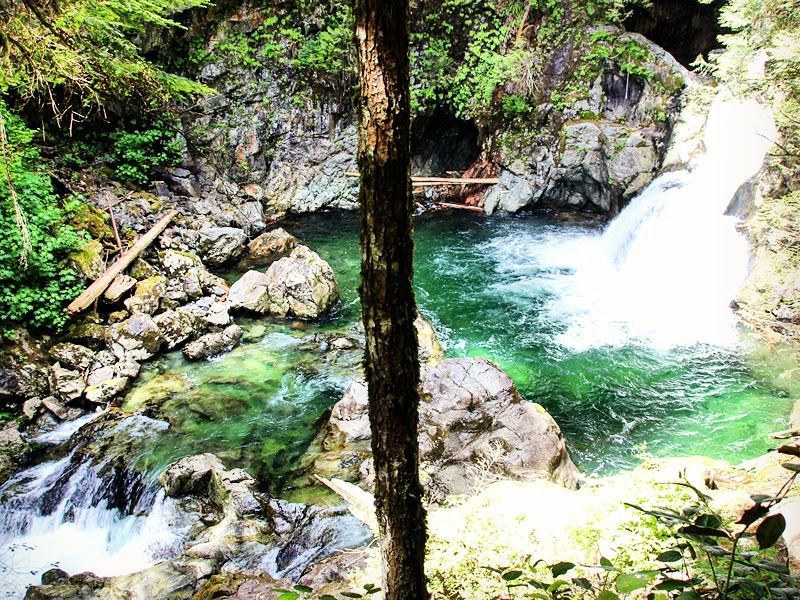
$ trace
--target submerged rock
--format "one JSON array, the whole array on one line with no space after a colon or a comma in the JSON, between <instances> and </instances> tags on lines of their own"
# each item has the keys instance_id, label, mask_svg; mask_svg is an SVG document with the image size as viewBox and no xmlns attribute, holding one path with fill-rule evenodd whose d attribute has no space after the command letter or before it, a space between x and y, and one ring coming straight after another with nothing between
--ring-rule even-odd
<instances>
[{"instance_id":1,"label":"submerged rock","mask_svg":"<svg viewBox=\"0 0 800 600\"><path fill-rule=\"evenodd\" d=\"M568 453L564 437L552 417L540 406L522 399L508 376L485 359L445 359L422 373L419 434L420 460L429 479L425 485L434 498L470 492L474 481L476 464L486 464L496 476L520 479L548 479L571 488L576 486L579 474ZM334 406L328 423L322 433L321 446L324 451L315 461L316 470L353 480L372 470L363 462L370 454L369 444L370 432L367 408L367 389L363 382L353 382L340 402Z\"/></svg>"}]
</instances>

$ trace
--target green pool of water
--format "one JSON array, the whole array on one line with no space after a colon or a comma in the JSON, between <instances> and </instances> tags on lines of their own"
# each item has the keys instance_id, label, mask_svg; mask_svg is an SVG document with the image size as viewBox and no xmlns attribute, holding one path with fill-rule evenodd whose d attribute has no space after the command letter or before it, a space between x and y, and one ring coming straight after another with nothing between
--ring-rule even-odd
<instances>
[{"instance_id":1,"label":"green pool of water","mask_svg":"<svg viewBox=\"0 0 800 600\"><path fill-rule=\"evenodd\" d=\"M509 373L525 397L547 407L566 435L573 458L584 473L604 473L635 464L644 452L658 456L698 454L735 461L758 455L770 446L769 434L784 427L796 389L776 377L781 369L772 353L756 358L744 339L737 349L698 345L665 348L634 337L580 348L565 342L565 335L575 330L574 285L574 254L600 234L596 226L553 222L538 218L491 218L458 212L424 215L416 220L416 285L420 309L434 324L450 356L489 357ZM282 225L309 245L332 265L342 292L342 305L333 319L295 331L289 323L266 319L245 321L246 341L231 354L209 363L191 364L172 354L148 367L144 381L128 398L129 409L150 403L171 416L172 425L144 459L154 472L176 458L201 451L218 451L228 464L249 469L269 488L281 488L318 430L320 420L358 370L359 352L323 353L315 333L350 329L360 315L357 294L359 271L357 215L333 213L288 221Z\"/></svg>"}]
</instances>

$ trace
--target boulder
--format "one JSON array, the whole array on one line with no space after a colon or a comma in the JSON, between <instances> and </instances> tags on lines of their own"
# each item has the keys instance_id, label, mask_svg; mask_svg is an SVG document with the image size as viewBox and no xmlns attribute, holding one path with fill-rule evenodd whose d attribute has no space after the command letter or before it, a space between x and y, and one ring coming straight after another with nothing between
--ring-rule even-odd
<instances>
[{"instance_id":1,"label":"boulder","mask_svg":"<svg viewBox=\"0 0 800 600\"><path fill-rule=\"evenodd\" d=\"M490 464L493 473L506 478L527 479L545 478L572 488L577 486L578 472L567 452L565 439L552 417L540 406L522 399L510 378L493 364L483 359L464 358L443 360L423 370L420 391L421 395L419 433L420 459L428 476L426 487L433 498L470 492L477 463ZM361 470L359 465L344 464L356 457L363 460L369 453L370 430L367 409L367 388L362 382L354 382L333 409L328 423L321 434L322 453L315 463L315 468L328 468L326 475L341 474L351 479ZM338 472L329 470L338 461Z\"/></svg>"},{"instance_id":2,"label":"boulder","mask_svg":"<svg viewBox=\"0 0 800 600\"><path fill-rule=\"evenodd\" d=\"M121 359L126 357L137 361L145 360L156 354L165 342L164 338L153 318L147 314L136 314L123 321L109 326L105 336L109 348L114 355Z\"/></svg>"},{"instance_id":3,"label":"boulder","mask_svg":"<svg viewBox=\"0 0 800 600\"><path fill-rule=\"evenodd\" d=\"M102 245L100 241L93 239L85 243L82 247L71 254L69 258L71 263L76 269L80 273L88 280L95 280L101 276L105 269L105 264L104 257L105 253Z\"/></svg>"},{"instance_id":4,"label":"boulder","mask_svg":"<svg viewBox=\"0 0 800 600\"><path fill-rule=\"evenodd\" d=\"M270 280L266 273L254 270L250 270L243 275L231 286L228 299L233 308L243 309L264 314L269 312L270 306L270 300L268 290L268 285Z\"/></svg>"},{"instance_id":5,"label":"boulder","mask_svg":"<svg viewBox=\"0 0 800 600\"><path fill-rule=\"evenodd\" d=\"M115 377L116 375L116 371L113 366L100 366L90 372L87 378L87 385L91 387L96 386Z\"/></svg>"},{"instance_id":6,"label":"boulder","mask_svg":"<svg viewBox=\"0 0 800 600\"><path fill-rule=\"evenodd\" d=\"M190 360L197 360L210 358L224 353L229 351L238 344L243 334L243 330L237 325L234 324L227 327L221 332L207 334L188 344L183 349L184 355Z\"/></svg>"},{"instance_id":7,"label":"boulder","mask_svg":"<svg viewBox=\"0 0 800 600\"><path fill-rule=\"evenodd\" d=\"M210 296L206 296L177 309L180 312L186 312L198 318L203 322L212 326L226 326L231 323L231 318L229 314L231 304L228 300L220 301Z\"/></svg>"},{"instance_id":8,"label":"boulder","mask_svg":"<svg viewBox=\"0 0 800 600\"><path fill-rule=\"evenodd\" d=\"M167 349L173 349L189 339L198 335L203 332L204 327L200 318L188 311L180 310L168 310L155 316L154 321L166 343Z\"/></svg>"},{"instance_id":9,"label":"boulder","mask_svg":"<svg viewBox=\"0 0 800 600\"><path fill-rule=\"evenodd\" d=\"M127 387L129 380L127 377L114 377L103 381L97 384L87 387L85 391L85 396L88 401L99 404L106 403L122 393Z\"/></svg>"},{"instance_id":10,"label":"boulder","mask_svg":"<svg viewBox=\"0 0 800 600\"><path fill-rule=\"evenodd\" d=\"M207 453L186 457L169 466L160 477L160 483L169 497L179 497L189 495L208 495L213 473L226 470L223 464L214 454Z\"/></svg>"},{"instance_id":11,"label":"boulder","mask_svg":"<svg viewBox=\"0 0 800 600\"><path fill-rule=\"evenodd\" d=\"M331 310L338 300L338 290L333 271L329 264L308 248L304 246L297 246L288 257L282 258L271 265L266 273L267 278L266 283L270 301L270 312L277 316L310 319L318 318Z\"/></svg>"},{"instance_id":12,"label":"boulder","mask_svg":"<svg viewBox=\"0 0 800 600\"><path fill-rule=\"evenodd\" d=\"M157 275L138 282L133 296L123 303L132 314L142 313L151 315L157 312L160 306L162 299L165 297L167 288L167 278L162 275Z\"/></svg>"},{"instance_id":13,"label":"boulder","mask_svg":"<svg viewBox=\"0 0 800 600\"><path fill-rule=\"evenodd\" d=\"M72 343L60 343L51 347L48 353L54 359L61 364L69 368L83 372L91 366L95 357L95 352L84 346Z\"/></svg>"},{"instance_id":14,"label":"boulder","mask_svg":"<svg viewBox=\"0 0 800 600\"><path fill-rule=\"evenodd\" d=\"M200 230L200 249L206 263L213 266L220 266L237 258L242 254L248 236L242 229L230 227L211 227Z\"/></svg>"},{"instance_id":15,"label":"boulder","mask_svg":"<svg viewBox=\"0 0 800 600\"><path fill-rule=\"evenodd\" d=\"M83 376L80 372L64 368L58 363L50 367L50 374L51 388L58 397L67 402L75 400L81 397L86 386L86 382Z\"/></svg>"},{"instance_id":16,"label":"boulder","mask_svg":"<svg viewBox=\"0 0 800 600\"><path fill-rule=\"evenodd\" d=\"M300 245L299 240L295 237L287 232L282 228L277 228L262 234L250 242L247 247L249 260L266 261L273 261L288 255L296 247Z\"/></svg>"},{"instance_id":17,"label":"boulder","mask_svg":"<svg viewBox=\"0 0 800 600\"><path fill-rule=\"evenodd\" d=\"M147 261L141 258L136 258L128 270L129 275L135 279L142 280L158 275L159 271Z\"/></svg>"},{"instance_id":18,"label":"boulder","mask_svg":"<svg viewBox=\"0 0 800 600\"><path fill-rule=\"evenodd\" d=\"M112 304L118 301L132 289L137 283L136 279L128 275L119 274L112 282L103 295L104 300Z\"/></svg>"},{"instance_id":19,"label":"boulder","mask_svg":"<svg viewBox=\"0 0 800 600\"><path fill-rule=\"evenodd\" d=\"M81 415L81 410L67 407L65 403L53 396L42 398L42 406L46 409L59 420L71 420Z\"/></svg>"}]
</instances>

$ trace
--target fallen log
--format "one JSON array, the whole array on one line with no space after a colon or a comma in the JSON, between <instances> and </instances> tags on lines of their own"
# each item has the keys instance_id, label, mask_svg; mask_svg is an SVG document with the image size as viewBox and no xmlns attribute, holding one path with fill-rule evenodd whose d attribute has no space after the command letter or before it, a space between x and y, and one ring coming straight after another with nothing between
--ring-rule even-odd
<instances>
[{"instance_id":1,"label":"fallen log","mask_svg":"<svg viewBox=\"0 0 800 600\"><path fill-rule=\"evenodd\" d=\"M438 207L449 208L453 208L483 213L485 212L482 207L456 203L438 202L433 203Z\"/></svg>"},{"instance_id":2,"label":"fallen log","mask_svg":"<svg viewBox=\"0 0 800 600\"><path fill-rule=\"evenodd\" d=\"M485 185L498 184L499 178L469 178L447 177L433 177L411 176L412 185L417 186L459 185ZM344 172L347 177L359 177L359 172Z\"/></svg>"},{"instance_id":3,"label":"fallen log","mask_svg":"<svg viewBox=\"0 0 800 600\"><path fill-rule=\"evenodd\" d=\"M73 315L81 312L93 304L96 299L105 291L116 278L120 274L160 235L177 213L174 209L166 215L159 221L145 234L139 238L133 246L123 254L95 281L67 307L68 313Z\"/></svg>"}]
</instances>

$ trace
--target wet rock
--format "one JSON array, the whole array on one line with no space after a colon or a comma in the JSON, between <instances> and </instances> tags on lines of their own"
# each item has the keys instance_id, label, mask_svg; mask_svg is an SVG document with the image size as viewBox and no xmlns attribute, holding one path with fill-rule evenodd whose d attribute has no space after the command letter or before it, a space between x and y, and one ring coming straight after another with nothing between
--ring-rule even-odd
<instances>
[{"instance_id":1,"label":"wet rock","mask_svg":"<svg viewBox=\"0 0 800 600\"><path fill-rule=\"evenodd\" d=\"M194 600L275 600L280 594L277 589L291 589L293 584L279 581L263 574L222 573L213 576L202 584L195 595Z\"/></svg>"},{"instance_id":2,"label":"wet rock","mask_svg":"<svg viewBox=\"0 0 800 600\"><path fill-rule=\"evenodd\" d=\"M272 264L266 272L268 293L270 301L270 312L276 316L293 317L304 319L315 319L330 311L338 300L338 290L332 269L329 264L308 248L304 246L297 246L288 257L283 258Z\"/></svg>"},{"instance_id":3,"label":"wet rock","mask_svg":"<svg viewBox=\"0 0 800 600\"><path fill-rule=\"evenodd\" d=\"M92 365L95 357L95 352L81 345L70 343L61 343L53 346L49 351L49 355L54 359L66 367L80 371L84 371Z\"/></svg>"},{"instance_id":4,"label":"wet rock","mask_svg":"<svg viewBox=\"0 0 800 600\"><path fill-rule=\"evenodd\" d=\"M169 466L161 476L159 480L167 495L173 497L179 497L189 495L209 495L212 478L214 474L225 470L223 463L213 454L208 453L183 458Z\"/></svg>"},{"instance_id":5,"label":"wet rock","mask_svg":"<svg viewBox=\"0 0 800 600\"><path fill-rule=\"evenodd\" d=\"M15 423L6 423L0 430L0 453L11 454L15 454L21 452L26 445L26 442Z\"/></svg>"},{"instance_id":6,"label":"wet rock","mask_svg":"<svg viewBox=\"0 0 800 600\"><path fill-rule=\"evenodd\" d=\"M125 301L126 308L133 314L137 314L142 313L151 315L157 312L160 306L162 299L166 296L167 282L167 278L162 275L157 275L138 282L133 296Z\"/></svg>"},{"instance_id":7,"label":"wet rock","mask_svg":"<svg viewBox=\"0 0 800 600\"><path fill-rule=\"evenodd\" d=\"M70 420L79 416L82 412L78 409L74 409L67 407L65 403L53 396L48 396L42 400L42 406L58 419L62 421Z\"/></svg>"},{"instance_id":8,"label":"wet rock","mask_svg":"<svg viewBox=\"0 0 800 600\"><path fill-rule=\"evenodd\" d=\"M116 374L121 377L126 377L132 379L137 377L141 369L141 365L130 357L124 357L126 358L113 366Z\"/></svg>"},{"instance_id":9,"label":"wet rock","mask_svg":"<svg viewBox=\"0 0 800 600\"><path fill-rule=\"evenodd\" d=\"M50 368L51 380L51 387L57 396L67 402L75 400L81 397L86 386L86 382L82 374L79 372L62 367L57 363Z\"/></svg>"},{"instance_id":10,"label":"wet rock","mask_svg":"<svg viewBox=\"0 0 800 600\"><path fill-rule=\"evenodd\" d=\"M180 310L168 310L154 317L154 321L159 329L168 349L174 349L189 339L198 335L204 330L201 319L190 312L178 309Z\"/></svg>"},{"instance_id":11,"label":"wet rock","mask_svg":"<svg viewBox=\"0 0 800 600\"><path fill-rule=\"evenodd\" d=\"M127 387L129 380L127 377L116 377L102 381L95 385L87 387L85 391L85 396L88 401L99 404L105 403L120 395Z\"/></svg>"},{"instance_id":12,"label":"wet rock","mask_svg":"<svg viewBox=\"0 0 800 600\"><path fill-rule=\"evenodd\" d=\"M266 273L254 270L250 270L243 275L231 286L228 299L233 308L243 309L263 314L268 313L270 308L270 298L268 290L269 279Z\"/></svg>"},{"instance_id":13,"label":"wet rock","mask_svg":"<svg viewBox=\"0 0 800 600\"><path fill-rule=\"evenodd\" d=\"M135 314L125 321L109 326L106 334L107 344L112 353L119 358L129 358L137 361L146 360L156 354L164 343L164 339L157 325L151 316L147 314Z\"/></svg>"},{"instance_id":14,"label":"wet rock","mask_svg":"<svg viewBox=\"0 0 800 600\"><path fill-rule=\"evenodd\" d=\"M69 574L62 570L57 568L53 568L43 573L41 577L41 582L43 585L47 585L66 580L69 578Z\"/></svg>"},{"instance_id":15,"label":"wet rock","mask_svg":"<svg viewBox=\"0 0 800 600\"><path fill-rule=\"evenodd\" d=\"M241 229L229 227L212 227L201 230L200 249L204 259L209 265L220 266L237 258L242 254L247 238L246 233Z\"/></svg>"},{"instance_id":16,"label":"wet rock","mask_svg":"<svg viewBox=\"0 0 800 600\"><path fill-rule=\"evenodd\" d=\"M299 240L287 232L282 228L277 228L267 232L263 233L248 244L248 260L268 261L269 260L273 261L288 255L292 250L300 244Z\"/></svg>"},{"instance_id":17,"label":"wet rock","mask_svg":"<svg viewBox=\"0 0 800 600\"><path fill-rule=\"evenodd\" d=\"M577 485L578 473L568 454L565 441L556 423L541 406L522 400L509 376L484 359L446 359L422 371L419 435L420 458L429 477L426 488L436 500L450 494L461 494L470 492L472 466L480 462L491 463L495 473L506 478L528 479L545 478L571 488ZM367 389L362 382L354 382L333 409L328 423L322 434L321 448L325 451L316 459L315 468L329 468L336 464L336 459L351 456L363 457L369 450L370 431L367 410ZM339 461L338 472L352 480L360 465L345 465Z\"/></svg>"},{"instance_id":18,"label":"wet rock","mask_svg":"<svg viewBox=\"0 0 800 600\"><path fill-rule=\"evenodd\" d=\"M190 360L197 360L210 358L227 352L237 345L243 335L243 331L239 326L234 324L227 327L221 332L207 334L188 344L183 349L183 354Z\"/></svg>"},{"instance_id":19,"label":"wet rock","mask_svg":"<svg viewBox=\"0 0 800 600\"><path fill-rule=\"evenodd\" d=\"M112 282L103 295L104 300L112 304L117 302L131 290L136 286L137 280L129 275L119 274Z\"/></svg>"}]
</instances>

